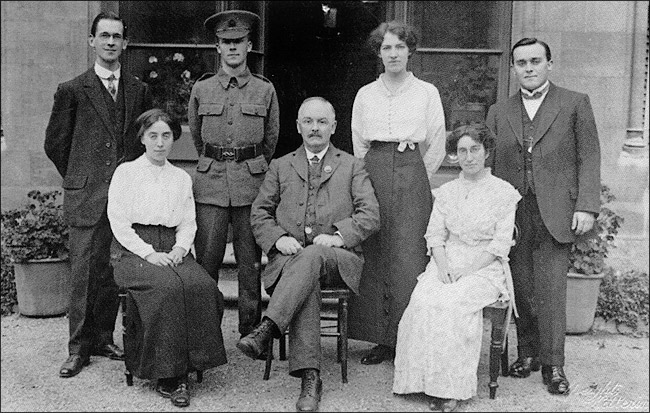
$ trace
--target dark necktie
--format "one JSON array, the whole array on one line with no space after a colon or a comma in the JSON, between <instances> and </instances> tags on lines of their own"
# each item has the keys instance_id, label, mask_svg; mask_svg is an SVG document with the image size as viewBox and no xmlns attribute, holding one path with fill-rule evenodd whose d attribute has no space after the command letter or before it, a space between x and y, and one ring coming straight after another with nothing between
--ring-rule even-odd
<instances>
[{"instance_id":1,"label":"dark necktie","mask_svg":"<svg viewBox=\"0 0 650 413\"><path fill-rule=\"evenodd\" d=\"M229 81L228 88L234 88L238 87L238 82L236 77L231 77Z\"/></svg>"},{"instance_id":2,"label":"dark necktie","mask_svg":"<svg viewBox=\"0 0 650 413\"><path fill-rule=\"evenodd\" d=\"M117 89L115 83L117 79L114 74L111 74L107 79L108 83L108 87L107 89L109 92L114 101L116 101L117 93Z\"/></svg>"},{"instance_id":3,"label":"dark necktie","mask_svg":"<svg viewBox=\"0 0 650 413\"><path fill-rule=\"evenodd\" d=\"M319 159L318 156L314 155L310 160L310 165L316 165L319 163Z\"/></svg>"}]
</instances>

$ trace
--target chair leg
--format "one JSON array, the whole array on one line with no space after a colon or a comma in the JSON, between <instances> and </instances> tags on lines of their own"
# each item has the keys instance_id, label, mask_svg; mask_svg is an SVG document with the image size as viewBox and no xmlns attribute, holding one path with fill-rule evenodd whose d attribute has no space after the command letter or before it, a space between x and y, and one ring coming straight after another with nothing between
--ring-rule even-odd
<instances>
[{"instance_id":1,"label":"chair leg","mask_svg":"<svg viewBox=\"0 0 650 413\"><path fill-rule=\"evenodd\" d=\"M270 372L272 363L273 351L273 337L271 336L268 341L267 348L267 356L265 364L265 369L264 373L263 380L269 380ZM280 340L284 340L281 337Z\"/></svg>"},{"instance_id":2,"label":"chair leg","mask_svg":"<svg viewBox=\"0 0 650 413\"><path fill-rule=\"evenodd\" d=\"M498 386L497 380L499 375L502 344L503 331L504 331L505 310L503 311L493 312L491 317L490 317L492 325L491 332L491 344L490 349L489 372L490 379L489 386L489 395L490 399L495 399L496 393Z\"/></svg>"},{"instance_id":3,"label":"chair leg","mask_svg":"<svg viewBox=\"0 0 650 413\"><path fill-rule=\"evenodd\" d=\"M196 370L196 379L197 383L202 383L203 379L203 371L201 370Z\"/></svg>"},{"instance_id":4,"label":"chair leg","mask_svg":"<svg viewBox=\"0 0 650 413\"><path fill-rule=\"evenodd\" d=\"M502 353L501 356L501 375L505 377L509 375L509 367L508 338L506 334Z\"/></svg>"},{"instance_id":5,"label":"chair leg","mask_svg":"<svg viewBox=\"0 0 650 413\"><path fill-rule=\"evenodd\" d=\"M282 335L279 340L279 359L283 361L287 360L286 351L286 338L287 340L286 334L282 334Z\"/></svg>"},{"instance_id":6,"label":"chair leg","mask_svg":"<svg viewBox=\"0 0 650 413\"><path fill-rule=\"evenodd\" d=\"M340 298L337 308L337 323L336 327L337 331L337 363L342 363L342 337L341 332L343 316L343 308L345 299Z\"/></svg>"},{"instance_id":7,"label":"chair leg","mask_svg":"<svg viewBox=\"0 0 650 413\"><path fill-rule=\"evenodd\" d=\"M125 343L127 339L128 332L126 327L128 318L126 314L127 312L127 308L126 304L127 298L127 293L122 290L119 294L119 298L121 314L122 324L122 333L123 347L125 347ZM133 376L126 366L126 360L125 362L125 370L124 372L127 386L133 386Z\"/></svg>"},{"instance_id":8,"label":"chair leg","mask_svg":"<svg viewBox=\"0 0 650 413\"><path fill-rule=\"evenodd\" d=\"M340 352L337 350L339 361L340 359L341 367L342 383L348 383L347 374L348 348L348 303L347 299L342 299L340 304L340 308L341 312L338 323L338 327L340 328L340 334L338 337L341 343L339 347Z\"/></svg>"}]
</instances>

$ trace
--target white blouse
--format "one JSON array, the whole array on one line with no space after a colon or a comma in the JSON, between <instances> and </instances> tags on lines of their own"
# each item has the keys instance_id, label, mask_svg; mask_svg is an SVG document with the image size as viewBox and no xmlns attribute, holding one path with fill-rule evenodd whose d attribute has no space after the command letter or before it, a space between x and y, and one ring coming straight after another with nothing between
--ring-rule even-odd
<instances>
[{"instance_id":1,"label":"white blouse","mask_svg":"<svg viewBox=\"0 0 650 413\"><path fill-rule=\"evenodd\" d=\"M517 190L509 183L492 175L488 166L483 177L476 181L467 180L461 170L458 178L442 185L431 191L435 199L425 237L427 244L427 250L437 246L444 246L451 235L469 246L479 246L486 251L498 257L507 259L510 248L513 244L513 233L516 208L521 196Z\"/></svg>"},{"instance_id":2,"label":"white blouse","mask_svg":"<svg viewBox=\"0 0 650 413\"><path fill-rule=\"evenodd\" d=\"M188 173L166 161L163 166L153 165L144 154L134 161L121 164L116 168L109 187L107 212L113 234L119 243L133 253L143 258L155 251L152 245L145 242L138 236L131 225L135 223L146 225L159 225L176 228L176 246L182 247L188 253L193 245L197 227L191 177Z\"/></svg>"},{"instance_id":3,"label":"white blouse","mask_svg":"<svg viewBox=\"0 0 650 413\"><path fill-rule=\"evenodd\" d=\"M375 81L364 86L357 92L353 106L351 125L354 155L362 159L368 151L372 141L399 142L398 150L403 151L408 145L412 150L415 143L424 143L427 148L423 159L430 181L444 159L446 134L444 113L438 89L432 84L419 79L409 72L407 78L403 84L394 94L389 91L382 79L383 74Z\"/></svg>"}]
</instances>

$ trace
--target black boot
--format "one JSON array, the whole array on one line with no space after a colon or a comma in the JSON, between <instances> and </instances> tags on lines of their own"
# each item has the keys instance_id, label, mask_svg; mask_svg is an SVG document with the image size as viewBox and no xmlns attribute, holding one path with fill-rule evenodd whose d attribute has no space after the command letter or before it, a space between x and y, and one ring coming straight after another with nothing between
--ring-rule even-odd
<instances>
[{"instance_id":1,"label":"black boot","mask_svg":"<svg viewBox=\"0 0 650 413\"><path fill-rule=\"evenodd\" d=\"M264 317L262 321L250 334L240 339L236 345L237 348L247 356L253 359L258 359L262 352L266 350L268 341L272 337L280 337L279 330L273 321L267 317Z\"/></svg>"},{"instance_id":2,"label":"black boot","mask_svg":"<svg viewBox=\"0 0 650 413\"><path fill-rule=\"evenodd\" d=\"M296 405L297 412L310 411L318 411L319 403L321 397L322 387L322 382L320 378L319 370L311 368L303 370L302 375L301 392Z\"/></svg>"}]
</instances>

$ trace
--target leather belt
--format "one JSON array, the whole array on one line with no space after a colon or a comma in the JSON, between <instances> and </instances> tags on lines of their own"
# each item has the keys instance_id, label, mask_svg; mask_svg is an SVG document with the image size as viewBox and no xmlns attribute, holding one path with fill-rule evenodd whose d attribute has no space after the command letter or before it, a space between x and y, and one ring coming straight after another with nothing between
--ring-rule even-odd
<instances>
[{"instance_id":1,"label":"leather belt","mask_svg":"<svg viewBox=\"0 0 650 413\"><path fill-rule=\"evenodd\" d=\"M232 147L218 146L206 143L204 145L204 155L219 161L234 161L239 162L248 159L254 158L262 154L262 145L258 143L259 144L250 145L242 147Z\"/></svg>"}]
</instances>

